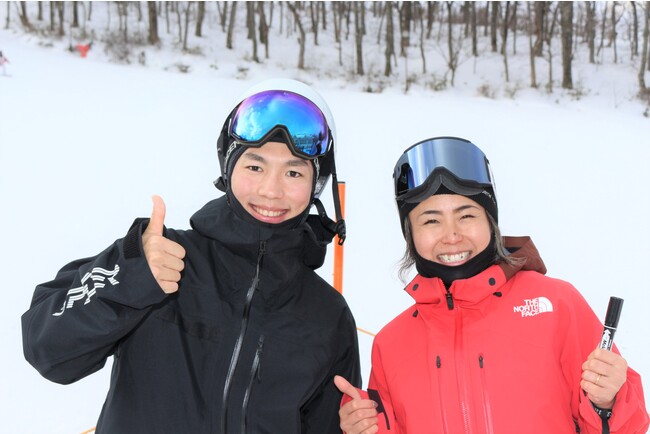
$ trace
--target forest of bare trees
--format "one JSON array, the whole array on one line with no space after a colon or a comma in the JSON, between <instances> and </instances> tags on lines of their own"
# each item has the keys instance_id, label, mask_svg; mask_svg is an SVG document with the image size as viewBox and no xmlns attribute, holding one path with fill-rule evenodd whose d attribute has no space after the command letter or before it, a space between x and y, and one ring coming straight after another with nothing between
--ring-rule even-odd
<instances>
[{"instance_id":1,"label":"forest of bare trees","mask_svg":"<svg viewBox=\"0 0 650 434\"><path fill-rule=\"evenodd\" d=\"M190 38L213 38L210 43L222 45L223 49L234 50L237 35L245 35L251 62L264 62L272 56L272 43L295 44L296 66L301 69L316 67L306 64L306 52L328 41L329 49L338 51L339 64L361 77L368 72L363 58L365 50L379 46L385 58L382 74L388 78L398 69L410 69L411 74L430 74L427 58L432 45L426 42L435 40L438 53L444 59L445 71L437 71L441 88L455 85L456 72L464 57L480 57L488 51L502 56L504 81L510 81L509 58L517 54L517 38L524 38L530 59L528 86L552 92L555 85L570 90L574 85L574 62L582 61L594 64L609 62L635 65L639 97L650 100L650 86L644 79L649 68L650 1L519 2L515 1L487 2L390 2L319 1L305 2L260 1L256 2L189 2L105 2L100 12L107 15L102 21L108 23L103 31L90 25L99 13L98 2L80 2L6 2L6 29L15 20L24 31L60 38L72 37L92 39L107 46L120 47L121 60L127 61L138 46L162 44L161 34L173 35L175 49L200 55ZM344 65L343 47L353 47L354 65ZM407 65L407 52L419 54L419 65ZM543 84L535 58L546 58ZM584 60L579 60L575 53L579 49L589 53ZM553 71L554 58L561 59L561 71ZM271 29L279 36L269 38Z\"/></svg>"}]
</instances>

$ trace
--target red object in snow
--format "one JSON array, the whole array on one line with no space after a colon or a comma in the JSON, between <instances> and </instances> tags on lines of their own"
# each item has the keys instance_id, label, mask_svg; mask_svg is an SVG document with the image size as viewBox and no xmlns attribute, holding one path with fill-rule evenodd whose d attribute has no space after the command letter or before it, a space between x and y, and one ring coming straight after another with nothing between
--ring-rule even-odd
<instances>
[{"instance_id":1,"label":"red object in snow","mask_svg":"<svg viewBox=\"0 0 650 434\"><path fill-rule=\"evenodd\" d=\"M81 44L77 44L76 47L76 48L79 52L82 58L85 58L92 45L92 42L89 43L85 45Z\"/></svg>"}]
</instances>

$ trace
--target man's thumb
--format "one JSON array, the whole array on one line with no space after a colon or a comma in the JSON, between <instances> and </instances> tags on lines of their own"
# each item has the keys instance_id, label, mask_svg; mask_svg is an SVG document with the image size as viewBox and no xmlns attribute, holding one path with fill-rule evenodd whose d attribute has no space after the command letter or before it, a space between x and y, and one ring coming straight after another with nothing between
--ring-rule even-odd
<instances>
[{"instance_id":1,"label":"man's thumb","mask_svg":"<svg viewBox=\"0 0 650 434\"><path fill-rule=\"evenodd\" d=\"M344 378L342 376L336 375L334 378L334 382L339 391L347 395L353 399L361 399L361 396L358 390Z\"/></svg>"},{"instance_id":2,"label":"man's thumb","mask_svg":"<svg viewBox=\"0 0 650 434\"><path fill-rule=\"evenodd\" d=\"M150 221L148 226L146 230L151 233L158 235L163 235L163 230L166 211L166 207L164 202L162 198L157 195L152 196L153 205L153 209Z\"/></svg>"}]
</instances>

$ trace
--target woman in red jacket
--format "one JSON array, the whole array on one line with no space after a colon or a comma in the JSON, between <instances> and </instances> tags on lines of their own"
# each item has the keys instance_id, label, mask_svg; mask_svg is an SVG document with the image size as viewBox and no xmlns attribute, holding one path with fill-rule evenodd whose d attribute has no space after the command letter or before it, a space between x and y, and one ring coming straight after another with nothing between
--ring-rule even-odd
<instances>
[{"instance_id":1,"label":"woman in red jacket","mask_svg":"<svg viewBox=\"0 0 650 434\"><path fill-rule=\"evenodd\" d=\"M604 327L580 293L569 283L544 276L546 269L529 237L501 237L498 226L497 202L489 162L481 150L467 140L443 137L423 141L409 148L399 159L394 170L395 194L407 247L402 271L414 264L419 274L405 287L416 303L383 328L374 340L368 393L354 388L340 376L334 381L345 396L340 412L341 428L348 434L387 432L419 434L448 433L645 433L649 423L640 376L628 366L615 347L612 352L597 348Z\"/></svg>"}]
</instances>

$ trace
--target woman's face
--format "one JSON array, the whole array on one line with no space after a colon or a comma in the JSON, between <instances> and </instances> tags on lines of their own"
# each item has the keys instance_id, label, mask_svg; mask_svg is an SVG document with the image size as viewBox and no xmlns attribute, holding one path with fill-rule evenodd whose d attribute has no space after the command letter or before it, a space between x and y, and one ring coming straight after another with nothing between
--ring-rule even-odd
<instances>
[{"instance_id":1,"label":"woman's face","mask_svg":"<svg viewBox=\"0 0 650 434\"><path fill-rule=\"evenodd\" d=\"M236 162L231 178L231 186L233 194L247 212L258 220L273 224L280 223L301 214L309 204L313 182L313 166L308 160L297 157L292 154L286 144L278 142L269 142L258 148L248 148Z\"/></svg>"},{"instance_id":2,"label":"woman's face","mask_svg":"<svg viewBox=\"0 0 650 434\"><path fill-rule=\"evenodd\" d=\"M487 215L483 207L476 202L464 196L452 194L433 195L422 202L409 213L411 232L415 248L419 255L425 259L448 266L456 266L461 265L480 253L490 244L491 232Z\"/></svg>"}]
</instances>

